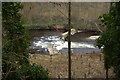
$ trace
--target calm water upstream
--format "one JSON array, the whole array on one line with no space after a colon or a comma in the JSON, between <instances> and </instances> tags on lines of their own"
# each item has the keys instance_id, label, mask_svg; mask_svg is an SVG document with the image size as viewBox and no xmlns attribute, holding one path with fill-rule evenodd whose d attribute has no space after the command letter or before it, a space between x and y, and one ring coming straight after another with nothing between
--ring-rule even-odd
<instances>
[{"instance_id":1,"label":"calm water upstream","mask_svg":"<svg viewBox=\"0 0 120 80\"><path fill-rule=\"evenodd\" d=\"M30 39L32 44L29 48L31 49L29 50L36 51L33 53L36 53L49 54L48 49L49 46L55 47L53 48L61 52L62 53L66 53L67 55L68 51L68 42L61 39L61 33L62 35L63 31L56 31L40 30L30 30L30 33L31 39ZM87 53L95 51L96 52L100 52L100 49L99 49L94 46L95 42L95 39L98 38L99 35L92 32L85 32L87 33L82 32L80 33L76 33L75 35L71 36L71 46L72 50L71 48L72 53Z\"/></svg>"}]
</instances>

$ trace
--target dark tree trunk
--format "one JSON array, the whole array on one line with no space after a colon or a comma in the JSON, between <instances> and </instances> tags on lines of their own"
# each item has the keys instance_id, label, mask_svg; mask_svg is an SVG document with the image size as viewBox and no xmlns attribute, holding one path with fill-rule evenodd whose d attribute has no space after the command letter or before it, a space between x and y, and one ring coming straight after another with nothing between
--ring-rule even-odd
<instances>
[{"instance_id":1,"label":"dark tree trunk","mask_svg":"<svg viewBox=\"0 0 120 80\"><path fill-rule=\"evenodd\" d=\"M68 35L69 33L68 38L68 79L71 80L71 37L70 39L71 31L71 2L69 2L68 5L69 5L68 8L68 22L69 30Z\"/></svg>"},{"instance_id":2,"label":"dark tree trunk","mask_svg":"<svg viewBox=\"0 0 120 80\"><path fill-rule=\"evenodd\" d=\"M108 71L109 69L107 67L106 72L106 80L108 80Z\"/></svg>"}]
</instances>

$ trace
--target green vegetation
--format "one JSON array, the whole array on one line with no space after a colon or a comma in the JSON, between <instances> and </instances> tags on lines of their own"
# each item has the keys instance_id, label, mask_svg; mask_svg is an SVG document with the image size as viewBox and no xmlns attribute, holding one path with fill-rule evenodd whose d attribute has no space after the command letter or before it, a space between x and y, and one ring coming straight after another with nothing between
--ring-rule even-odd
<instances>
[{"instance_id":1,"label":"green vegetation","mask_svg":"<svg viewBox=\"0 0 120 80\"><path fill-rule=\"evenodd\" d=\"M22 3L18 2L3 2L2 5L2 16L3 32L3 44L2 51L3 49L2 56L2 74L2 79L5 80L40 80L41 78L48 79L48 73L43 67L35 65L31 65L29 62L28 58L29 56L28 51L28 47L30 44L27 37L27 33L26 29L23 25L23 22L21 20L21 16L22 16L19 12L23 7Z\"/></svg>"},{"instance_id":2,"label":"green vegetation","mask_svg":"<svg viewBox=\"0 0 120 80\"><path fill-rule=\"evenodd\" d=\"M102 23L102 25L107 27L107 30L102 34L100 38L99 37L97 41L97 45L99 48L103 47L104 57L105 63L106 73L108 76L108 69L112 67L113 67L115 75L117 75L114 77L119 78L120 78L120 36L119 38L120 32L120 2L116 2L118 3L111 3L111 7L109 13L107 14L103 14L105 15L100 16L100 19ZM107 78L109 77L107 76L106 76Z\"/></svg>"},{"instance_id":3,"label":"green vegetation","mask_svg":"<svg viewBox=\"0 0 120 80\"><path fill-rule=\"evenodd\" d=\"M65 22L61 20L57 21L50 21L45 23L49 25L56 24L65 24Z\"/></svg>"},{"instance_id":4,"label":"green vegetation","mask_svg":"<svg viewBox=\"0 0 120 80\"><path fill-rule=\"evenodd\" d=\"M65 21L59 20L53 21L55 20L51 20L43 22L41 20L40 25L38 24L37 26L41 26L46 27L51 26L55 24L62 24L60 25L66 24ZM35 25L33 24L33 27L37 25ZM37 24L37 23L36 22L36 24Z\"/></svg>"}]
</instances>

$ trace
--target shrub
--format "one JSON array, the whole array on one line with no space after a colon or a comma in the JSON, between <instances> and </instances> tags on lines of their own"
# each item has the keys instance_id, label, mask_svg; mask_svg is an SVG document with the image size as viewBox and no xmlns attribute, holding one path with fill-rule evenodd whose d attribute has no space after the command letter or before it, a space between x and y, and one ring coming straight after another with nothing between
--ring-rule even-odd
<instances>
[{"instance_id":1,"label":"shrub","mask_svg":"<svg viewBox=\"0 0 120 80\"><path fill-rule=\"evenodd\" d=\"M43 67L35 65L31 65L29 62L28 57L28 52L29 42L27 38L26 29L22 24L21 17L22 16L19 12L19 10L23 8L23 7L22 3L18 2L3 2L2 5L2 21L3 31L3 35L2 56L2 79L5 80L40 80L41 78L48 79L48 73Z\"/></svg>"}]
</instances>

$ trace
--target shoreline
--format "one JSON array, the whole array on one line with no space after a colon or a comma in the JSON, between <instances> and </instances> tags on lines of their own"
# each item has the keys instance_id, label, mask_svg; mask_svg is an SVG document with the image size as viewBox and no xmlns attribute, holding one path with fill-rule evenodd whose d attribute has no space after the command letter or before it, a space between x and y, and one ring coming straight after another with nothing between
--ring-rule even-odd
<instances>
[{"instance_id":1,"label":"shoreline","mask_svg":"<svg viewBox=\"0 0 120 80\"><path fill-rule=\"evenodd\" d=\"M104 64L103 55L102 53L98 53L92 52L93 53L77 54L73 54L71 55L72 65L72 72L71 70L72 74L72 78L86 78L84 77L89 78L105 78L105 73ZM34 54L32 54L29 58L31 64L35 63L35 64L43 66L45 69L49 71L49 74L50 78L67 78L68 76L68 55L66 54L53 55L51 59L51 56L50 55ZM109 76L110 78L113 74L112 70L109 70Z\"/></svg>"},{"instance_id":2,"label":"shoreline","mask_svg":"<svg viewBox=\"0 0 120 80\"><path fill-rule=\"evenodd\" d=\"M46 28L34 27L36 28L29 28L30 32L32 30L36 30L49 31L59 31L64 32L68 31L68 28L60 29L55 29L57 28L52 29ZM101 34L101 32L97 30L93 30L85 29L76 29L82 31L81 33L93 32L93 33L97 34Z\"/></svg>"}]
</instances>

